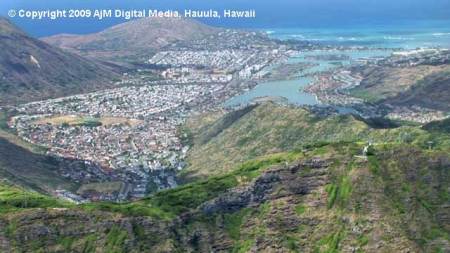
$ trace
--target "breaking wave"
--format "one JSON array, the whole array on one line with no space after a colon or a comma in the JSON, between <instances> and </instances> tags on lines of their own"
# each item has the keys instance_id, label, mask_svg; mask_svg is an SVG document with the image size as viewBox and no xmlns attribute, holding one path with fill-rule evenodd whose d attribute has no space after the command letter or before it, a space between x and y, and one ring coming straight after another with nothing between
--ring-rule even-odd
<instances>
[{"instance_id":1,"label":"breaking wave","mask_svg":"<svg viewBox=\"0 0 450 253\"><path fill-rule=\"evenodd\" d=\"M383 39L388 40L404 40L402 41L411 40L415 40L415 39L410 37L394 36L384 36Z\"/></svg>"},{"instance_id":2,"label":"breaking wave","mask_svg":"<svg viewBox=\"0 0 450 253\"><path fill-rule=\"evenodd\" d=\"M446 36L450 35L450 33L434 33L431 35L439 37L440 36Z\"/></svg>"}]
</instances>

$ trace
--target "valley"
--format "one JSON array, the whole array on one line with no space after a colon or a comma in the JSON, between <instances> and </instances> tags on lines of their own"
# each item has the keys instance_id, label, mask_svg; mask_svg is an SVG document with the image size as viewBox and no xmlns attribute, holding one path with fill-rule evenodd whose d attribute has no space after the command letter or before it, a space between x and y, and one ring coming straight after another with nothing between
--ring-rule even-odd
<instances>
[{"instance_id":1,"label":"valley","mask_svg":"<svg viewBox=\"0 0 450 253\"><path fill-rule=\"evenodd\" d=\"M212 27L190 19L150 18L133 20L87 35L64 34L38 39L31 38L8 21L0 18L0 43L8 48L0 58L0 64L7 67L2 75L0 109L0 252L356 252L450 252L449 178L450 165L449 100L449 50L438 48L410 50L377 47L332 45L316 42L275 38L261 31Z\"/></svg>"}]
</instances>

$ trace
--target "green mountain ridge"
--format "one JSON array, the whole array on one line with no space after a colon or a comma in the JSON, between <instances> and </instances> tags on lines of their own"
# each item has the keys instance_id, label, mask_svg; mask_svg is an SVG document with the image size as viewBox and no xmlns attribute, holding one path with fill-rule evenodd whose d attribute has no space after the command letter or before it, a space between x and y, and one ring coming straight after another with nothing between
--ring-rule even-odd
<instances>
[{"instance_id":1,"label":"green mountain ridge","mask_svg":"<svg viewBox=\"0 0 450 253\"><path fill-rule=\"evenodd\" d=\"M189 183L173 189L162 191L141 200L122 204L106 203L92 203L77 205L54 200L36 193L32 193L6 183L1 183L0 192L0 251L11 252L413 252L446 252L450 250L450 217L449 213L450 191L450 137L445 130L445 121L435 123L432 127L408 126L386 129L375 129L351 115L327 115L305 109L267 103L222 115L218 113L197 118L187 124L193 153L200 147L210 161L209 167L189 167L187 172L196 174ZM368 157L361 153L369 138L375 143ZM256 153L251 150L255 142L262 148ZM191 162L198 158L190 153L189 158ZM259 124L254 123L259 116ZM224 154L224 149L231 151Z\"/></svg>"},{"instance_id":2,"label":"green mountain ridge","mask_svg":"<svg viewBox=\"0 0 450 253\"><path fill-rule=\"evenodd\" d=\"M387 145L376 146L376 154L366 160L358 157L362 145L340 143L311 149L307 151L276 155L248 163L228 174L162 192L143 200L127 204L94 203L75 207L65 204L44 205L4 214L1 219L6 229L0 232L14 251L32 252L41 250L45 252L227 252L269 252L277 249L281 252L349 252L353 250L360 252L445 252L449 245L448 209L449 165L449 153L437 151L424 151L415 146ZM13 203L16 208L21 208L24 200L16 202L15 195L2 199L2 203Z\"/></svg>"},{"instance_id":3,"label":"green mountain ridge","mask_svg":"<svg viewBox=\"0 0 450 253\"><path fill-rule=\"evenodd\" d=\"M191 139L194 144L189 153L187 161L190 166L181 173L187 180L198 177L202 178L211 175L220 174L238 164L262 155L299 149L306 146L321 143L326 143L343 141L350 142L366 142L370 141L382 143L388 142L397 143L415 143L427 147L427 142L432 141L437 145L450 145L450 141L446 135L438 133L430 133L418 127L402 126L395 128L374 128L360 118L352 115L329 115L311 112L307 109L287 106L281 106L271 103L264 103L249 110L247 109L245 114L234 112L222 118L216 119L206 116L193 119L187 124L191 130ZM234 116L240 116L224 129L222 129L222 121L227 118ZM210 132L221 132L212 138L210 138Z\"/></svg>"}]
</instances>

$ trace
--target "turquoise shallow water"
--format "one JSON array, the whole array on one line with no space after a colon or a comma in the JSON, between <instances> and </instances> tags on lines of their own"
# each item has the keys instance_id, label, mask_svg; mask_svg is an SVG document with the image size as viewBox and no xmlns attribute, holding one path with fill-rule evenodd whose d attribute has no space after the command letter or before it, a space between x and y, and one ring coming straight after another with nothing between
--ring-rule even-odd
<instances>
[{"instance_id":1,"label":"turquoise shallow water","mask_svg":"<svg viewBox=\"0 0 450 253\"><path fill-rule=\"evenodd\" d=\"M262 29L273 37L280 39L292 39L305 40L330 45L357 46L379 47L386 48L399 48L412 49L420 47L437 47L450 48L450 21L446 20L442 21L430 20L425 21L410 21L393 25L377 25L361 27L356 26L348 28L318 29L299 28L277 29Z\"/></svg>"},{"instance_id":2,"label":"turquoise shallow water","mask_svg":"<svg viewBox=\"0 0 450 253\"><path fill-rule=\"evenodd\" d=\"M283 97L287 99L289 103L300 105L305 104L310 105L319 104L314 96L310 94L302 92L302 88L309 84L312 80L311 77L301 77L301 75L327 70L334 67L330 61L315 61L307 60L303 57L310 55L333 54L344 54L349 56L353 60L371 57L384 57L388 56L393 52L390 50L377 50L377 48L394 49L413 49L423 47L433 47L450 48L450 21L430 21L428 22L410 22L403 24L398 24L394 27L384 26L377 26L366 28L334 29L268 29L262 30L268 33L271 37L279 39L289 39L306 40L327 45L342 46L363 46L368 48L368 50L331 52L319 51L302 53L289 59L290 62L312 62L319 65L302 72L297 79L286 81L277 81L258 84L255 88L231 99L226 102L224 106L234 106L246 104L259 97L274 96ZM342 64L351 64L352 61L343 61Z\"/></svg>"},{"instance_id":3,"label":"turquoise shallow water","mask_svg":"<svg viewBox=\"0 0 450 253\"><path fill-rule=\"evenodd\" d=\"M341 63L347 65L358 59L372 57L382 57L390 55L392 51L380 50L364 50L362 51L316 51L302 53L289 59L289 62L293 63L300 62L311 62L317 64L316 66L309 68L304 71L299 73L297 78L292 80L267 82L259 84L253 89L232 98L225 103L225 106L237 106L247 104L257 98L270 96L273 97L281 97L286 98L289 103L300 105L314 105L318 103L314 95L302 91L303 88L313 81L310 76L303 76L306 75L328 70L336 66L332 64L332 61L304 59L305 57L313 55L328 55L337 53L343 55L348 55L351 60L347 61L341 61Z\"/></svg>"}]
</instances>

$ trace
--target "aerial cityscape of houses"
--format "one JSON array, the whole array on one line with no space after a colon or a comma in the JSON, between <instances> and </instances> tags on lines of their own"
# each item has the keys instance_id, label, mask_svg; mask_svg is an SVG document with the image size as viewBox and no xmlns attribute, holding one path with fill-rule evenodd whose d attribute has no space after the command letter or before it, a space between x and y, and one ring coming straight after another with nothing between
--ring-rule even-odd
<instances>
[{"instance_id":1,"label":"aerial cityscape of houses","mask_svg":"<svg viewBox=\"0 0 450 253\"><path fill-rule=\"evenodd\" d=\"M287 62L289 56L301 53L298 48L270 40L258 33L242 33L228 30L205 39L185 44L178 42L151 56L145 63L158 68L151 76L140 70L135 73L125 73L116 88L84 94L23 104L14 107L18 114L10 119L9 125L23 140L46 148L49 155L74 160L59 173L83 186L75 193L59 189L55 194L73 201L102 200L119 201L141 198L152 192L176 186L175 173L186 166L185 159L190 147L181 140L180 128L191 113L215 110L228 99L254 86L273 71L272 67ZM325 72L311 74L315 80L303 90L314 95L320 103L338 106L358 106L363 115L373 116L378 113L376 109L366 105L363 99L351 96L347 91L359 85L363 77L342 66ZM386 66L410 66L448 62L450 54L448 50L435 49L398 52L385 59L369 59L358 64ZM422 123L447 117L445 113L417 107L392 107L387 117L400 120L414 120ZM329 60L342 61L349 59L345 56L331 53L327 55L309 57L325 57ZM303 63L286 69L313 66ZM305 50L311 50L310 45L304 45Z\"/></svg>"},{"instance_id":2,"label":"aerial cityscape of houses","mask_svg":"<svg viewBox=\"0 0 450 253\"><path fill-rule=\"evenodd\" d=\"M176 186L174 174L185 166L184 159L189 148L180 141L179 128L190 113L212 110L229 98L248 87L245 82L260 78L266 72L266 68L286 58L287 50L269 48L261 50L254 49L249 51L229 49L210 51L201 50L193 51L170 51L157 53L147 63L164 67L160 74L160 80L143 81L144 74L125 74L122 81L117 82L117 88L85 94L23 104L14 108L19 114L10 119L9 126L17 131L18 136L29 142L46 148L49 155L84 161L84 170L69 166L59 173L72 180L87 185L79 189L78 194L58 190L57 195L79 202L87 199L120 201L128 199L141 198L152 191ZM110 191L100 191L101 187Z\"/></svg>"}]
</instances>

